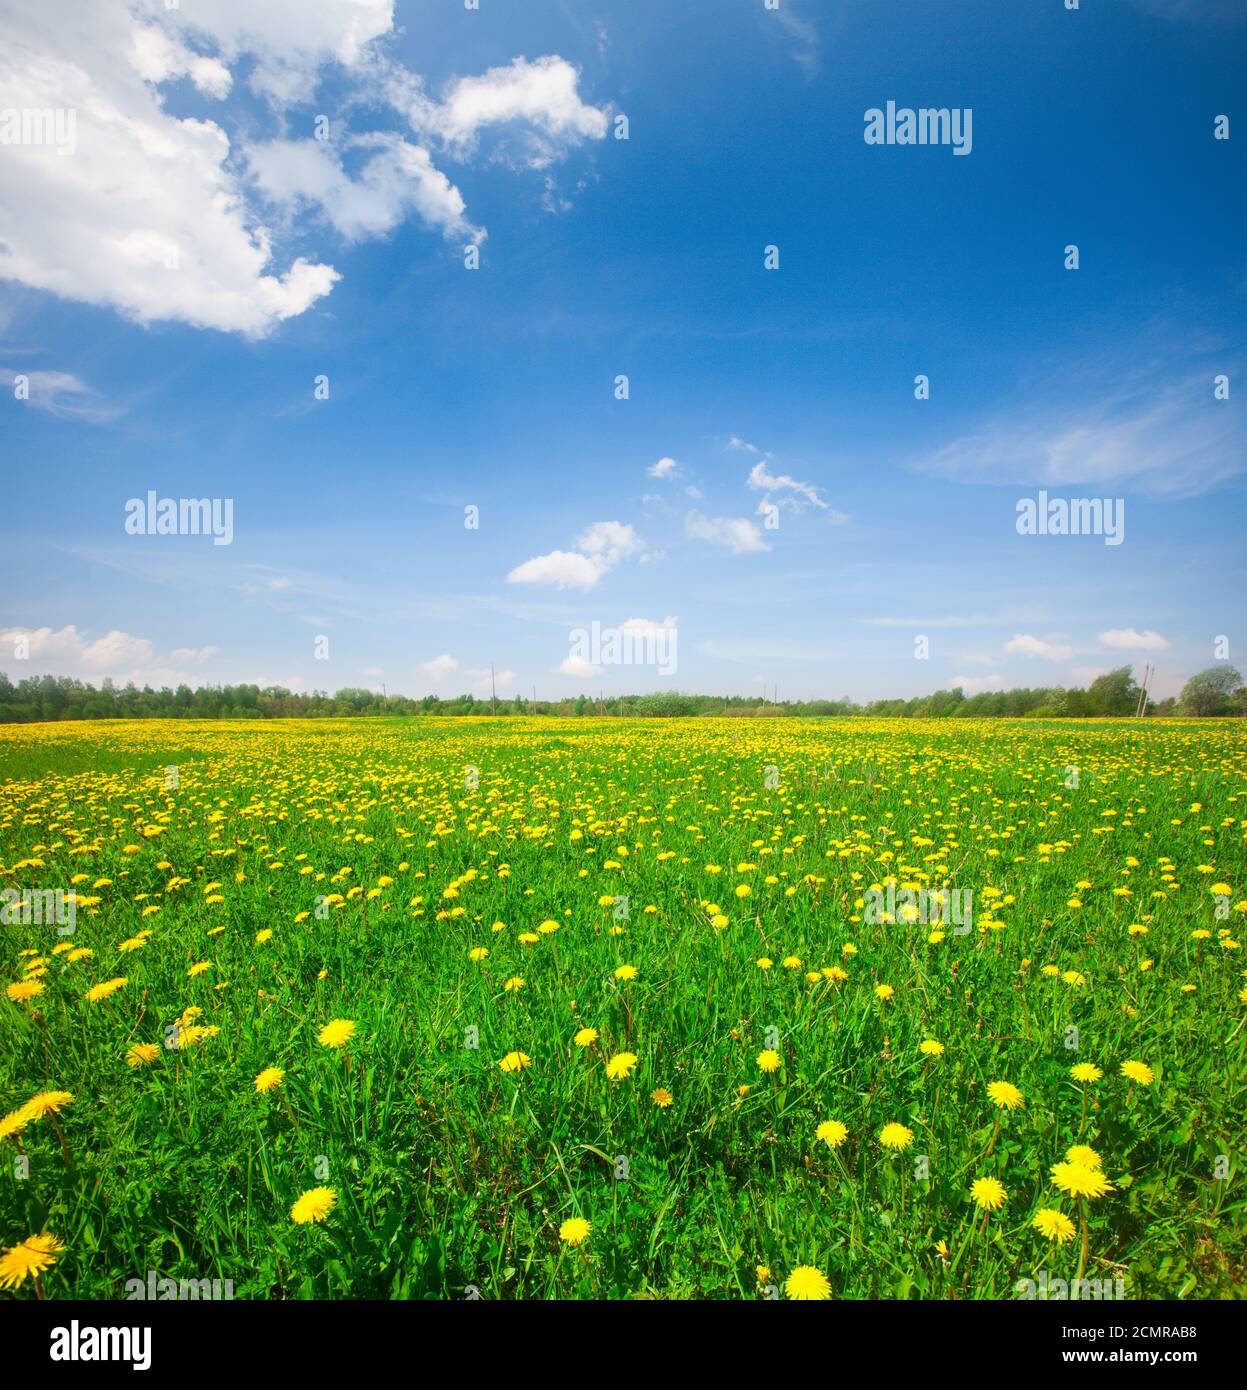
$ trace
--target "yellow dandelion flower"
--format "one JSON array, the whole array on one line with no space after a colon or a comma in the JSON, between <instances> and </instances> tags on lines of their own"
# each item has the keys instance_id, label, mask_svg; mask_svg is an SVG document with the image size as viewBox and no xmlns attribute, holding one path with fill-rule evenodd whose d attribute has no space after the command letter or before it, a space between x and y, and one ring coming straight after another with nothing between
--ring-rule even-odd
<instances>
[{"instance_id":1,"label":"yellow dandelion flower","mask_svg":"<svg viewBox=\"0 0 1247 1390\"><path fill-rule=\"evenodd\" d=\"M293 1205L290 1212L291 1219L297 1224L322 1223L337 1204L337 1191L328 1187L317 1187L302 1193Z\"/></svg>"},{"instance_id":2,"label":"yellow dandelion flower","mask_svg":"<svg viewBox=\"0 0 1247 1390\"><path fill-rule=\"evenodd\" d=\"M318 1041L320 1045L334 1049L340 1048L353 1037L357 1027L353 1021L344 1019L334 1019L325 1025L318 1034Z\"/></svg>"},{"instance_id":3,"label":"yellow dandelion flower","mask_svg":"<svg viewBox=\"0 0 1247 1390\"><path fill-rule=\"evenodd\" d=\"M63 1242L47 1232L29 1237L18 1245L6 1249L0 1257L0 1288L9 1290L18 1288L29 1277L38 1278L55 1263L64 1248Z\"/></svg>"},{"instance_id":4,"label":"yellow dandelion flower","mask_svg":"<svg viewBox=\"0 0 1247 1390\"><path fill-rule=\"evenodd\" d=\"M579 1246L587 1237L591 1228L591 1222L579 1217L573 1217L562 1222L559 1229L559 1237L562 1242L571 1246Z\"/></svg>"},{"instance_id":5,"label":"yellow dandelion flower","mask_svg":"<svg viewBox=\"0 0 1247 1390\"><path fill-rule=\"evenodd\" d=\"M98 1002L108 998L122 988L128 983L128 977L116 977L108 981L93 986L84 996L87 1002L92 1003Z\"/></svg>"},{"instance_id":6,"label":"yellow dandelion flower","mask_svg":"<svg viewBox=\"0 0 1247 1390\"><path fill-rule=\"evenodd\" d=\"M826 1120L818 1125L816 1132L816 1139L825 1143L834 1151L846 1141L848 1130L842 1122L835 1120Z\"/></svg>"},{"instance_id":7,"label":"yellow dandelion flower","mask_svg":"<svg viewBox=\"0 0 1247 1390\"><path fill-rule=\"evenodd\" d=\"M616 1081L627 1078L637 1064L638 1058L634 1053L624 1052L615 1055L607 1062L606 1069L609 1078Z\"/></svg>"},{"instance_id":8,"label":"yellow dandelion flower","mask_svg":"<svg viewBox=\"0 0 1247 1390\"><path fill-rule=\"evenodd\" d=\"M912 1144L914 1137L913 1131L898 1122L891 1122L884 1126L879 1135L879 1142L884 1148L897 1151L903 1151Z\"/></svg>"},{"instance_id":9,"label":"yellow dandelion flower","mask_svg":"<svg viewBox=\"0 0 1247 1390\"><path fill-rule=\"evenodd\" d=\"M6 1139L23 1131L31 1118L25 1111L24 1106L6 1114L0 1121L0 1140Z\"/></svg>"},{"instance_id":10,"label":"yellow dandelion flower","mask_svg":"<svg viewBox=\"0 0 1247 1390\"><path fill-rule=\"evenodd\" d=\"M988 1096L997 1107L1012 1110L1021 1106L1024 1102L1023 1096L1019 1089L1010 1083L1002 1081L997 1081L987 1085Z\"/></svg>"},{"instance_id":11,"label":"yellow dandelion flower","mask_svg":"<svg viewBox=\"0 0 1247 1390\"><path fill-rule=\"evenodd\" d=\"M1047 1238L1061 1244L1073 1238L1076 1233L1076 1228L1068 1216L1056 1209L1044 1208L1036 1212L1031 1225Z\"/></svg>"},{"instance_id":12,"label":"yellow dandelion flower","mask_svg":"<svg viewBox=\"0 0 1247 1390\"><path fill-rule=\"evenodd\" d=\"M63 1107L73 1102L73 1093L62 1091L45 1091L37 1094L22 1107L22 1111L26 1113L31 1120L36 1120L47 1114L59 1114Z\"/></svg>"},{"instance_id":13,"label":"yellow dandelion flower","mask_svg":"<svg viewBox=\"0 0 1247 1390\"><path fill-rule=\"evenodd\" d=\"M785 1281L784 1290L787 1298L794 1301L825 1301L831 1299L831 1288L828 1280L821 1270L810 1266L797 1266Z\"/></svg>"},{"instance_id":14,"label":"yellow dandelion flower","mask_svg":"<svg viewBox=\"0 0 1247 1390\"><path fill-rule=\"evenodd\" d=\"M1101 1171L1082 1164L1068 1161L1054 1165L1051 1171L1052 1180L1059 1189L1073 1196L1094 1199L1114 1190L1114 1186Z\"/></svg>"},{"instance_id":15,"label":"yellow dandelion flower","mask_svg":"<svg viewBox=\"0 0 1247 1390\"><path fill-rule=\"evenodd\" d=\"M1008 1197L1004 1187L997 1179L990 1177L976 1179L971 1188L971 1198L980 1209L994 1211L999 1209Z\"/></svg>"}]
</instances>

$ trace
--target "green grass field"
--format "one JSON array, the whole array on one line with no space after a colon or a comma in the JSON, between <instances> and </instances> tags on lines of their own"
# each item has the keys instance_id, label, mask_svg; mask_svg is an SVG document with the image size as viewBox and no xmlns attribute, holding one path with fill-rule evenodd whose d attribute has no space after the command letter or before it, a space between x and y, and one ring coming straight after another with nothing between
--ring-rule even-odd
<instances>
[{"instance_id":1,"label":"green grass field","mask_svg":"<svg viewBox=\"0 0 1247 1390\"><path fill-rule=\"evenodd\" d=\"M0 728L0 876L6 889L75 892L72 933L26 919L10 897L0 1002L0 1280L14 1297L122 1298L134 1279L232 1280L233 1297L574 1298L1015 1298L1024 1279L1123 1279L1126 1297L1241 1297L1247 1287L1241 1148L1246 1085L1247 731L1241 722L439 720L426 721L138 722ZM968 922L934 922L940 889L973 895ZM22 1242L54 1236L39 1259Z\"/></svg>"}]
</instances>

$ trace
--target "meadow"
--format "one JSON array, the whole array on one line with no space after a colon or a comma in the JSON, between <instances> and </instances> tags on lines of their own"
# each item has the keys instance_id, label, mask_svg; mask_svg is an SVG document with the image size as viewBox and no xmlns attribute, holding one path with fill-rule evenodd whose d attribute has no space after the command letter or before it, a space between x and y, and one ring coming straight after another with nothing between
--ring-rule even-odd
<instances>
[{"instance_id":1,"label":"meadow","mask_svg":"<svg viewBox=\"0 0 1247 1390\"><path fill-rule=\"evenodd\" d=\"M111 722L0 727L0 888L74 893L72 931L21 918L0 928L0 1297L124 1298L130 1279L230 1280L234 1298L1018 1298L1019 1280L1121 1280L1127 1298L1240 1298L1247 1289L1242 1156L1246 1047L1247 728L1242 721L438 719ZM973 895L971 921L940 921L939 890Z\"/></svg>"}]
</instances>

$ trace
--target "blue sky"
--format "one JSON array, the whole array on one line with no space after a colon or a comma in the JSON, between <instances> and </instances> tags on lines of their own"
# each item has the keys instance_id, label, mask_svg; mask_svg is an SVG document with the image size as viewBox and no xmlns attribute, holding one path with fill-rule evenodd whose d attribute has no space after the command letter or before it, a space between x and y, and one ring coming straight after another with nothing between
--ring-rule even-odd
<instances>
[{"instance_id":1,"label":"blue sky","mask_svg":"<svg viewBox=\"0 0 1247 1390\"><path fill-rule=\"evenodd\" d=\"M1211 661L1219 634L1244 666L1244 333L1247 118L1237 104L1247 25L1218 0L987 4L731 0L531 0L468 11L452 0L324 0L310 20L301 6L217 0L82 6L71 23L42 24L0 0L0 107L76 110L74 149L0 145L0 455L4 481L0 670L162 683L256 681L312 690L362 684L411 694L487 692L492 661L505 694L666 689L856 698L1081 682L1116 664L1154 662L1161 697ZM569 657L569 631L593 623L678 624L678 675L636 665L586 670ZM1044 488L1052 497L1123 499L1125 537L1018 535L1015 504ZM973 148L866 144L864 115L887 104L972 110ZM233 499L233 539L125 533L126 500L157 496Z\"/></svg>"}]
</instances>

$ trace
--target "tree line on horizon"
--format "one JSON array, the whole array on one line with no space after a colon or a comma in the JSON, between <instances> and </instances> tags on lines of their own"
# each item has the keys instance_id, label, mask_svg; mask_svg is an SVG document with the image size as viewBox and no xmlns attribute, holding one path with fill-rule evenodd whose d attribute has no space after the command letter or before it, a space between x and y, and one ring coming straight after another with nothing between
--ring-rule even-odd
<instances>
[{"instance_id":1,"label":"tree line on horizon","mask_svg":"<svg viewBox=\"0 0 1247 1390\"><path fill-rule=\"evenodd\" d=\"M105 679L98 688L74 678L46 675L13 681L0 672L0 723L27 723L82 719L165 717L242 719L416 715L486 715L494 708L492 700L467 693L455 697L384 695L362 687L300 694L281 687L250 684L152 689ZM831 716L892 717L1132 717L1137 713L1141 692L1128 665L1100 675L1087 688L1037 687L967 694L959 687L909 699L881 699L859 704L847 698L775 702L760 696L709 696L674 691L593 698L583 694L556 701L533 701L517 695L496 700L497 714L516 715L639 717L808 717ZM1147 716L1244 717L1247 713L1247 689L1236 669L1222 662L1191 677L1179 697L1147 705Z\"/></svg>"}]
</instances>

